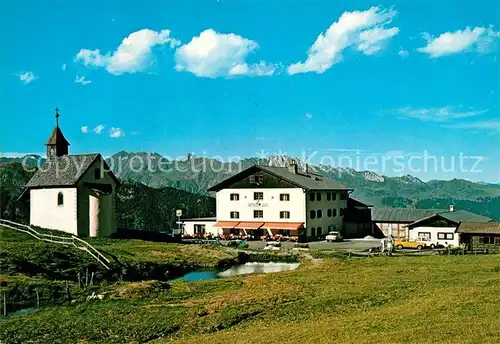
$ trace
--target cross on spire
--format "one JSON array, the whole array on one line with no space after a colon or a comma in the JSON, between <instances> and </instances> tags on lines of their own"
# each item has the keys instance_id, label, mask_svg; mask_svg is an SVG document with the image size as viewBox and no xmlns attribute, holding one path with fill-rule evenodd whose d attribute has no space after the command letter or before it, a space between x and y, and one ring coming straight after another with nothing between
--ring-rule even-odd
<instances>
[{"instance_id":1,"label":"cross on spire","mask_svg":"<svg viewBox=\"0 0 500 344\"><path fill-rule=\"evenodd\" d=\"M58 126L58 121L60 116L59 113L59 108L57 107L55 108L56 116L55 114L56 120L56 126Z\"/></svg>"}]
</instances>

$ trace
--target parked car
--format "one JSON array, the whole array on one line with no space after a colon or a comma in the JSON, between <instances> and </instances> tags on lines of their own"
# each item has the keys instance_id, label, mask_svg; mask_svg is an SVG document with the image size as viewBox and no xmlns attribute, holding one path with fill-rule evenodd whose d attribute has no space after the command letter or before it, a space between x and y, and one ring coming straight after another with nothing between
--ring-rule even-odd
<instances>
[{"instance_id":1,"label":"parked car","mask_svg":"<svg viewBox=\"0 0 500 344\"><path fill-rule=\"evenodd\" d=\"M326 239L327 243L328 242L342 241L344 239L339 231L332 231L330 232L329 232L325 239Z\"/></svg>"},{"instance_id":2,"label":"parked car","mask_svg":"<svg viewBox=\"0 0 500 344\"><path fill-rule=\"evenodd\" d=\"M425 243L425 247L429 247L429 248L433 249L439 246L443 246L437 243L437 242L432 240L428 238L422 237L420 237L415 240L418 241Z\"/></svg>"},{"instance_id":3,"label":"parked car","mask_svg":"<svg viewBox=\"0 0 500 344\"><path fill-rule=\"evenodd\" d=\"M265 250L279 251L281 248L281 243L279 242L267 242L267 243L264 249Z\"/></svg>"},{"instance_id":4,"label":"parked car","mask_svg":"<svg viewBox=\"0 0 500 344\"><path fill-rule=\"evenodd\" d=\"M425 247L426 247L426 243L422 241L418 240L399 239L395 239L394 245L397 249L401 249L405 248L421 250Z\"/></svg>"}]
</instances>

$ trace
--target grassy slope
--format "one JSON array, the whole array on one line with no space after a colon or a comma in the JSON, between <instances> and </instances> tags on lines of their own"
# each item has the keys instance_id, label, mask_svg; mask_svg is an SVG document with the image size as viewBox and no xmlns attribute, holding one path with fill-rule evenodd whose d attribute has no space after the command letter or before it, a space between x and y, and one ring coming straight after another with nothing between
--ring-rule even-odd
<instances>
[{"instance_id":1,"label":"grassy slope","mask_svg":"<svg viewBox=\"0 0 500 344\"><path fill-rule=\"evenodd\" d=\"M27 234L0 226L0 274L12 274L18 273L60 280L76 280L77 273L92 272L99 272L105 280L109 282L121 278L128 280L135 277L139 279L159 279L157 273L167 273L161 278L169 279L190 271L207 268L223 268L248 259L250 255L229 247L210 245L190 245L127 239L88 238L85 240L102 252L111 262L111 271L105 270L94 258L82 251L69 247L39 241ZM266 252L262 252L251 255L251 259L262 260L288 261L297 259L295 255L282 255ZM41 232L62 236L70 236L63 232L44 229L36 229Z\"/></svg>"},{"instance_id":2,"label":"grassy slope","mask_svg":"<svg viewBox=\"0 0 500 344\"><path fill-rule=\"evenodd\" d=\"M66 283L68 282L73 297L82 298L93 291L77 288L78 274L80 274L82 282L88 271L88 276L95 273L93 280L99 286L95 288L106 290L115 282L123 279L129 281L155 279L167 280L188 271L203 268L213 268L233 263L238 258L238 252L227 248L208 246L198 247L187 245L155 243L138 240L116 240L88 239L92 244L106 253L107 257L114 257L111 271L105 270L89 255L77 249L38 241L29 235L0 226L0 295L7 294L9 312L26 307L33 307L36 302L36 290L38 290L42 306L62 304L67 302ZM49 234L65 235L64 233L42 230Z\"/></svg>"},{"instance_id":3,"label":"grassy slope","mask_svg":"<svg viewBox=\"0 0 500 344\"><path fill-rule=\"evenodd\" d=\"M184 338L186 343L250 343L264 342L313 343L338 342L342 343L407 342L449 343L498 342L500 337L500 326L496 320L500 309L500 286L498 260L495 256L444 257L439 256L420 258L390 258L335 262L305 268L300 271L284 274L279 279L292 285L302 291L298 301L267 310L267 315L258 320L228 331ZM244 290L235 294L244 294Z\"/></svg>"},{"instance_id":4,"label":"grassy slope","mask_svg":"<svg viewBox=\"0 0 500 344\"><path fill-rule=\"evenodd\" d=\"M34 338L40 342L63 343L78 341L100 343L144 342L154 340L158 342L225 343L289 342L293 343L328 342L354 343L393 342L494 343L500 338L500 325L497 320L500 309L500 264L496 255L484 256L441 256L361 259L353 260L326 260L320 263L305 262L297 271L191 283L175 282L169 291L162 291L150 283L122 283L109 286L105 300L62 307L43 309L33 314L4 321L0 327L0 337L5 343L24 342Z\"/></svg>"},{"instance_id":5,"label":"grassy slope","mask_svg":"<svg viewBox=\"0 0 500 344\"><path fill-rule=\"evenodd\" d=\"M151 262L175 264L200 267L216 267L223 260L236 258L237 251L223 247L211 245L191 245L156 242L152 242L140 240L120 239L88 239L88 242L101 251L116 257L121 261Z\"/></svg>"}]
</instances>

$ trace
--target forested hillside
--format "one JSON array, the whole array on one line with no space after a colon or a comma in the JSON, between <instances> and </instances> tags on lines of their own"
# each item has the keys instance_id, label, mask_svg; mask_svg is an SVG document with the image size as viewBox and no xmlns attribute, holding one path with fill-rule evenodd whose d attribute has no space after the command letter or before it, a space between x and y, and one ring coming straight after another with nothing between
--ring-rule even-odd
<instances>
[{"instance_id":1,"label":"forested hillside","mask_svg":"<svg viewBox=\"0 0 500 344\"><path fill-rule=\"evenodd\" d=\"M177 218L175 214L176 209L182 209L184 218L215 216L215 199L212 197L198 195L181 190L169 187L159 188L151 188L137 182L129 181L125 181L119 189L117 204L118 213L117 217L118 227L130 229L135 229L155 231L166 231L176 227Z\"/></svg>"},{"instance_id":2,"label":"forested hillside","mask_svg":"<svg viewBox=\"0 0 500 344\"><path fill-rule=\"evenodd\" d=\"M168 231L176 225L175 209L182 209L185 217L196 217L215 216L215 198L195 194L178 189L166 187L160 188L152 188L140 183L132 181L122 181L122 186L118 189L117 210L117 219L118 227L134 229L157 231ZM2 217L13 221L24 222L28 221L29 215L28 197L18 200L20 194L33 173L27 172L19 162L0 163L0 206Z\"/></svg>"}]
</instances>

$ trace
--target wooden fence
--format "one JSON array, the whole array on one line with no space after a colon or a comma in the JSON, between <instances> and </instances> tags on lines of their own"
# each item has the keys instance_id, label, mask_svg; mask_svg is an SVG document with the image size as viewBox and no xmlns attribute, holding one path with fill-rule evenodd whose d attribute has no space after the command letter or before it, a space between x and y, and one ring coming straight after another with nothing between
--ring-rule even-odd
<instances>
[{"instance_id":1,"label":"wooden fence","mask_svg":"<svg viewBox=\"0 0 500 344\"><path fill-rule=\"evenodd\" d=\"M30 226L3 219L0 219L0 225L30 235L38 240L56 244L74 247L85 252L91 256L106 269L110 271L110 260L106 257L94 247L87 242L73 235L69 236L61 236L50 234L41 233Z\"/></svg>"}]
</instances>

